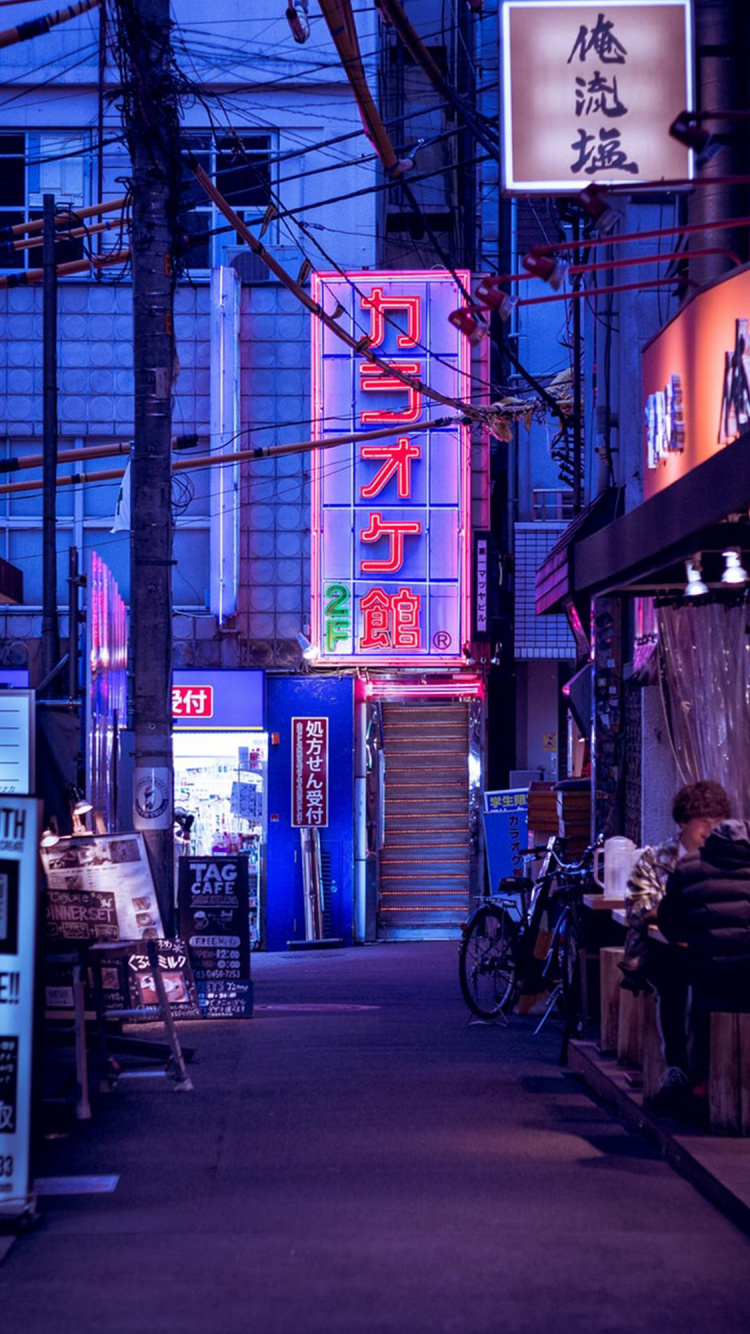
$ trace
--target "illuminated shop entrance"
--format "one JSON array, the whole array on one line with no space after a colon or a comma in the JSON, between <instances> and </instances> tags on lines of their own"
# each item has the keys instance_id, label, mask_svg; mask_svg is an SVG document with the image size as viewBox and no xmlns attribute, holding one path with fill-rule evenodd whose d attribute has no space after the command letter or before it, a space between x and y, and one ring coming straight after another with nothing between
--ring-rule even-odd
<instances>
[{"instance_id":1,"label":"illuminated shop entrance","mask_svg":"<svg viewBox=\"0 0 750 1334\"><path fill-rule=\"evenodd\" d=\"M477 867L476 790L480 769L481 702L477 700L416 698L403 701L383 699L376 705L380 752L377 768L378 853L377 934L380 939L456 937L475 891Z\"/></svg>"}]
</instances>

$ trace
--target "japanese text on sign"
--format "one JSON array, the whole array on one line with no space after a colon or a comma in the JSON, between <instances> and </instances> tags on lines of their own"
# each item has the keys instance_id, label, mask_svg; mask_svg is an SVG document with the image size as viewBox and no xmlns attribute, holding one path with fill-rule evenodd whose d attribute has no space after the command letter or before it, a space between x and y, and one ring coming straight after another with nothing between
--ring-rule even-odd
<instances>
[{"instance_id":1,"label":"japanese text on sign","mask_svg":"<svg viewBox=\"0 0 750 1334\"><path fill-rule=\"evenodd\" d=\"M213 716L214 710L213 686L204 685L198 686L186 684L172 685L172 713L174 718L209 718Z\"/></svg>"},{"instance_id":2,"label":"japanese text on sign","mask_svg":"<svg viewBox=\"0 0 750 1334\"><path fill-rule=\"evenodd\" d=\"M469 630L466 617L468 520L468 440L465 426L433 428L430 422L447 411L423 393L423 384L436 383L443 395L465 397L465 341L447 317L464 298L452 273L399 274L315 274L312 294L327 309L339 309L338 321L361 336L361 345L378 353L385 366L365 361L361 352L349 350L317 320L313 321L314 414L316 439L340 432L344 423L358 432L393 426L391 439L357 441L313 456L313 644L321 661L460 662Z\"/></svg>"},{"instance_id":3,"label":"japanese text on sign","mask_svg":"<svg viewBox=\"0 0 750 1334\"><path fill-rule=\"evenodd\" d=\"M504 174L506 190L569 190L579 184L687 177L692 173L688 150L668 135L669 124L680 109L691 105L691 20L688 0L617 0L596 4L555 2L541 0L508 0L503 10Z\"/></svg>"},{"instance_id":4,"label":"japanese text on sign","mask_svg":"<svg viewBox=\"0 0 750 1334\"><path fill-rule=\"evenodd\" d=\"M296 717L292 720L292 825L296 827L325 827L328 823L328 718Z\"/></svg>"}]
</instances>

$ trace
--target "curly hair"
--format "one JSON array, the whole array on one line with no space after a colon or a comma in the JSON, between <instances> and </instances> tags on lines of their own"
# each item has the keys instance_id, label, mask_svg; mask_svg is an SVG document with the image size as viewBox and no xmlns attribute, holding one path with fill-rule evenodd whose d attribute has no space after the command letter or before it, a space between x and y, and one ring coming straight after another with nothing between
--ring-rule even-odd
<instances>
[{"instance_id":1,"label":"curly hair","mask_svg":"<svg viewBox=\"0 0 750 1334\"><path fill-rule=\"evenodd\" d=\"M672 817L677 824L683 825L696 818L727 819L731 817L731 805L727 793L720 784L709 780L702 780L684 786L678 792L673 800Z\"/></svg>"}]
</instances>

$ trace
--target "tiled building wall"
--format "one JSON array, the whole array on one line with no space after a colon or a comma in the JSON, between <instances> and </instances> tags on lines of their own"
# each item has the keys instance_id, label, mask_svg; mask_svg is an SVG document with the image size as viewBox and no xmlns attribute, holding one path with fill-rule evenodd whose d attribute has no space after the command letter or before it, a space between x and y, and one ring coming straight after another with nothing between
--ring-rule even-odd
<instances>
[{"instance_id":1,"label":"tiled building wall","mask_svg":"<svg viewBox=\"0 0 750 1334\"><path fill-rule=\"evenodd\" d=\"M306 452L251 462L243 468L240 543L240 586L237 625L244 663L267 666L298 667L301 656L296 634L308 630L310 589L310 453ZM241 324L242 358L241 383L241 416L245 441L250 447L287 444L310 439L310 317L291 294L275 283L243 288Z\"/></svg>"},{"instance_id":2,"label":"tiled building wall","mask_svg":"<svg viewBox=\"0 0 750 1334\"><path fill-rule=\"evenodd\" d=\"M59 282L58 396L60 437L103 437L117 441L132 434L132 290L130 282L108 280L98 283ZM40 287L0 290L0 317L5 335L0 341L0 429L10 437L42 435L42 292ZM176 296L176 330L180 368L175 394L175 432L209 433L209 295L207 285L181 287Z\"/></svg>"},{"instance_id":3,"label":"tiled building wall","mask_svg":"<svg viewBox=\"0 0 750 1334\"><path fill-rule=\"evenodd\" d=\"M79 449L102 443L130 441L133 431L132 370L132 288L129 281L60 281L58 296L58 448ZM0 290L0 455L12 458L41 454L43 417L42 290L38 287ZM96 482L97 473L125 467L124 456L59 465L59 476L73 471L89 479L83 484L58 488L58 605L62 614L61 635L67 635L68 547L77 546L83 566L87 552L95 548L112 569L124 597L129 596L129 542L127 532L110 533L120 482ZM187 650L186 639L195 641L190 660L212 665L218 649L206 646L216 635L216 623L207 611L210 471L190 472L189 495L181 485L175 492L180 512L176 517L174 591L177 656ZM40 635L42 490L0 499L0 553L24 572L25 607L4 610L0 627L7 655L34 663L34 641ZM204 449L208 446L210 414L209 377L209 289L204 286L183 286L176 296L176 332L180 369L174 396L174 434L197 434ZM13 473L9 480L41 481L39 469ZM219 661L227 650L219 643Z\"/></svg>"}]
</instances>

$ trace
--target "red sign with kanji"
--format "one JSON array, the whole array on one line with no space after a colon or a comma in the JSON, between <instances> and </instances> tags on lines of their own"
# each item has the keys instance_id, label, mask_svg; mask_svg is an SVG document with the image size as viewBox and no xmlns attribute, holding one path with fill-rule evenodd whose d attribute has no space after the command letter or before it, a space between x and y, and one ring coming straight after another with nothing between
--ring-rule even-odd
<instances>
[{"instance_id":1,"label":"red sign with kanji","mask_svg":"<svg viewBox=\"0 0 750 1334\"><path fill-rule=\"evenodd\" d=\"M292 733L292 827L325 827L328 823L328 717L295 717L291 719Z\"/></svg>"},{"instance_id":2,"label":"red sign with kanji","mask_svg":"<svg viewBox=\"0 0 750 1334\"><path fill-rule=\"evenodd\" d=\"M214 711L214 698L213 687L208 685L198 685L183 684L172 686L172 716L177 719L192 718L212 718Z\"/></svg>"}]
</instances>

